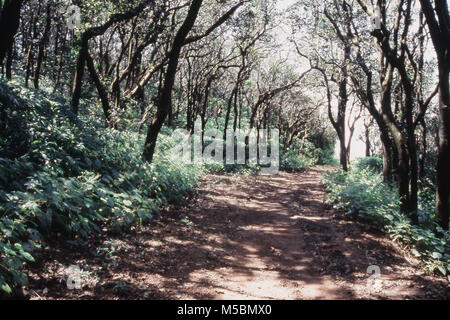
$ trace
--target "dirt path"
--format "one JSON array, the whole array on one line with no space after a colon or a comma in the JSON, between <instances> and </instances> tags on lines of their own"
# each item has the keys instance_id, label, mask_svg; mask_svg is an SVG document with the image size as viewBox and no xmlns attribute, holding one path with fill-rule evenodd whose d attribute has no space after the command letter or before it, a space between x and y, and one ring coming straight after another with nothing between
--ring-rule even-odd
<instances>
[{"instance_id":1,"label":"dirt path","mask_svg":"<svg viewBox=\"0 0 450 320\"><path fill-rule=\"evenodd\" d=\"M35 271L31 279L30 297L34 299L76 298L127 299L389 299L419 299L450 298L450 291L447 281L424 275L417 266L418 262L408 256L385 236L359 223L342 220L323 204L324 192L320 182L321 173L328 168L317 167L302 173L252 177L232 176L208 176L199 189L197 195L186 208L169 208L154 225L126 239L102 242L90 247L86 246L76 254L68 247L59 248L51 255L59 257L56 261L49 262ZM84 284L83 290L68 290L61 279L65 265L81 265ZM378 285L369 286L367 268L373 265L380 267L381 275ZM98 247L115 248L107 264L103 256L98 256Z\"/></svg>"}]
</instances>

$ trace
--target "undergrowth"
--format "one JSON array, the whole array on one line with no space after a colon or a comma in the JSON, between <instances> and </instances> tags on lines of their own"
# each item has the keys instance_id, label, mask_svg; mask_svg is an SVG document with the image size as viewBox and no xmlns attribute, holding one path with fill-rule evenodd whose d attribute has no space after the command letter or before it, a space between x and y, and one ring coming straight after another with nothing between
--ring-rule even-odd
<instances>
[{"instance_id":1,"label":"undergrowth","mask_svg":"<svg viewBox=\"0 0 450 320\"><path fill-rule=\"evenodd\" d=\"M419 215L420 225L415 225L406 217L400 213L400 203L398 195L394 187L386 185L383 181L382 175L379 171L379 161L365 159L353 166L347 174L341 170L324 174L324 181L327 191L327 197L326 202L331 205L337 210L344 213L347 217L364 221L389 234L393 240L400 243L410 250L412 254L423 261L425 270L429 273L436 273L447 277L450 282L450 232L444 232L433 220L433 207L432 198L422 193L420 198Z\"/></svg>"},{"instance_id":2,"label":"undergrowth","mask_svg":"<svg viewBox=\"0 0 450 320\"><path fill-rule=\"evenodd\" d=\"M43 92L30 90L16 86L13 93L8 86L0 84L2 98L0 104L4 116L1 122L2 130L0 145L0 292L11 293L14 286L27 286L27 277L23 269L25 262L34 262L47 237L53 234L59 234L73 238L87 238L106 229L118 233L125 232L132 226L148 223L161 207L169 203L182 202L187 194L195 188L197 180L203 169L195 166L176 162L163 154L173 142L169 136L161 134L155 160L151 165L142 160L143 136L127 131L106 130L100 118L80 116L77 120L71 115L70 110L64 103L48 96Z\"/></svg>"},{"instance_id":3,"label":"undergrowth","mask_svg":"<svg viewBox=\"0 0 450 320\"><path fill-rule=\"evenodd\" d=\"M280 156L280 170L288 172L298 172L315 165L336 165L338 164L334 157L334 140L329 145L322 149L317 147L312 143L308 141L296 141L293 145L285 149L283 147Z\"/></svg>"}]
</instances>

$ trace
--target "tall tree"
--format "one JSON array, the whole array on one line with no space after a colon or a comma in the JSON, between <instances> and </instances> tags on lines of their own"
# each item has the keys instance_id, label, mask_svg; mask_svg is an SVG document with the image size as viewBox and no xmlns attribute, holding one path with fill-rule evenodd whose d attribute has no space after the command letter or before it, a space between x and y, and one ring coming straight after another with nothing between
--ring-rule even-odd
<instances>
[{"instance_id":1,"label":"tall tree","mask_svg":"<svg viewBox=\"0 0 450 320\"><path fill-rule=\"evenodd\" d=\"M168 55L168 64L164 76L164 81L158 93L156 106L157 110L150 125L149 124L146 140L144 146L143 156L146 161L152 162L158 136L164 122L172 109L172 94L181 51L183 46L197 41L207 36L227 21L234 13L237 9L247 2L247 0L239 2L224 14L217 19L203 34L187 37L196 22L203 0L193 0L190 5L187 15L183 23L178 30L172 43L170 51Z\"/></svg>"},{"instance_id":2,"label":"tall tree","mask_svg":"<svg viewBox=\"0 0 450 320\"><path fill-rule=\"evenodd\" d=\"M436 219L441 227L445 230L449 230L449 217L450 205L449 201L450 193L450 93L449 81L450 65L450 16L447 0L434 0L434 9L430 0L420 0L422 8L431 36L438 60L439 78L439 140L437 170L437 180L436 207L435 211Z\"/></svg>"},{"instance_id":3,"label":"tall tree","mask_svg":"<svg viewBox=\"0 0 450 320\"><path fill-rule=\"evenodd\" d=\"M164 78L164 84L162 88L161 93L157 102L157 111L148 130L147 137L145 142L143 155L145 160L149 162L152 162L158 136L164 122L169 113L169 111L172 107L172 93L181 50L190 31L194 25L201 7L203 0L193 0L191 4L187 15L182 25L178 30L174 40L172 46L169 56L169 60L166 72Z\"/></svg>"},{"instance_id":4,"label":"tall tree","mask_svg":"<svg viewBox=\"0 0 450 320\"><path fill-rule=\"evenodd\" d=\"M0 63L2 63L6 55L12 46L13 41L20 24L20 13L24 0L5 0L2 8L0 14Z\"/></svg>"}]
</instances>

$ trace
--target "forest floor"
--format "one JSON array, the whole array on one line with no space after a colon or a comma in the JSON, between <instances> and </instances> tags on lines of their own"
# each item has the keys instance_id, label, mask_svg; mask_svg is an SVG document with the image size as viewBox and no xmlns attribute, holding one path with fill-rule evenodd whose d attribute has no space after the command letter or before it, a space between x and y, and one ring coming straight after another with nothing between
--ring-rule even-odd
<instances>
[{"instance_id":1,"label":"forest floor","mask_svg":"<svg viewBox=\"0 0 450 320\"><path fill-rule=\"evenodd\" d=\"M39 264L31 269L30 286L26 293L30 299L450 299L450 290L447 280L425 275L421 270L420 263L395 244L385 235L359 222L345 220L324 204L324 189L321 183L321 174L331 167L314 167L301 173L264 176L210 175L204 178L196 194L186 206L171 206L150 226L135 230L128 238L107 237L78 245L56 239L44 253ZM68 265L80 265L82 289L69 290L64 282ZM379 266L381 273L377 283L369 280L368 266Z\"/></svg>"}]
</instances>

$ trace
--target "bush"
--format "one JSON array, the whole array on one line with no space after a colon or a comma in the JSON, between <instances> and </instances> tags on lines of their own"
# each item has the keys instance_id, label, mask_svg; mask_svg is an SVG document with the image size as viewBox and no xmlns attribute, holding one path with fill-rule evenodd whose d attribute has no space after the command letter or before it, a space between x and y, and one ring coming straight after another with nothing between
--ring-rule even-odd
<instances>
[{"instance_id":1,"label":"bush","mask_svg":"<svg viewBox=\"0 0 450 320\"><path fill-rule=\"evenodd\" d=\"M327 164L330 165L336 165L334 158L333 160L334 150L334 146L331 144L324 149L317 148L314 144L307 140L302 142L297 140L291 147L285 149L281 147L280 164L281 170L288 172L297 172L311 166L318 165L316 164L323 165Z\"/></svg>"},{"instance_id":2,"label":"bush","mask_svg":"<svg viewBox=\"0 0 450 320\"><path fill-rule=\"evenodd\" d=\"M370 170L376 173L382 173L383 171L383 160L379 157L373 156L375 157L368 157L362 158L357 160L355 166L357 170L366 170L364 169Z\"/></svg>"},{"instance_id":3,"label":"bush","mask_svg":"<svg viewBox=\"0 0 450 320\"><path fill-rule=\"evenodd\" d=\"M335 158L335 148L333 143L329 143L324 149L315 149L318 150L318 159L317 164L322 165L326 165L335 166L339 165L339 161Z\"/></svg>"},{"instance_id":4,"label":"bush","mask_svg":"<svg viewBox=\"0 0 450 320\"><path fill-rule=\"evenodd\" d=\"M81 116L76 120L70 115L70 108L40 92L17 88L18 95L29 97L29 101L17 99L17 103L2 106L9 115L19 106L22 110L21 126L30 138L29 147L24 154L18 157L0 157L0 291L10 293L15 285L27 285L27 277L23 270L24 263L34 261L46 237L57 232L72 238L80 237L86 238L106 228L114 232L124 232L134 225L141 225L150 221L160 208L170 202L182 202L188 193L195 188L201 169L196 166L178 163L162 154L172 140L169 136L161 135L154 163L150 164L143 161L141 156L144 137L132 132L122 132L104 129L101 120ZM8 142L5 138L0 145L2 151L8 147ZM2 90L13 96L10 89L2 85Z\"/></svg>"},{"instance_id":5,"label":"bush","mask_svg":"<svg viewBox=\"0 0 450 320\"><path fill-rule=\"evenodd\" d=\"M304 155L300 154L294 149L289 149L281 155L280 169L287 172L297 172L302 170L309 166L314 166L317 162L317 158L308 158Z\"/></svg>"},{"instance_id":6,"label":"bush","mask_svg":"<svg viewBox=\"0 0 450 320\"><path fill-rule=\"evenodd\" d=\"M425 263L425 269L429 272L436 272L444 275L450 275L450 232L445 232L434 224L432 206L422 200L426 199L422 195L419 213L421 220L420 226L413 225L409 219L400 213L399 206L399 198L397 192L393 188L383 183L382 175L369 168L361 169L357 165L346 174L341 170L324 175L324 180L327 190L327 202L335 208L350 217L362 220L389 234L393 239L407 246L415 256L420 258ZM433 231L437 229L443 236L438 238Z\"/></svg>"}]
</instances>

